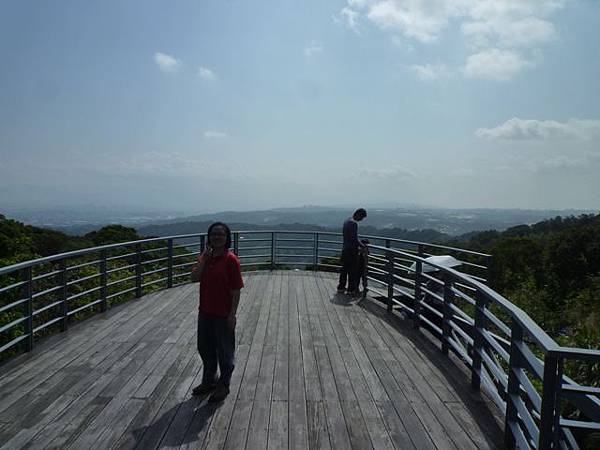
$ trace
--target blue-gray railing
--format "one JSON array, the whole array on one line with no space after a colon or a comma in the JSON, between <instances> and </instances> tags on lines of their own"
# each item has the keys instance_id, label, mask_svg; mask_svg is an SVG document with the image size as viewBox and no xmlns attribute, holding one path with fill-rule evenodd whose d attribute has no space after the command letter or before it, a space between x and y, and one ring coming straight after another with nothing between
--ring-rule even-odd
<instances>
[{"instance_id":1,"label":"blue-gray railing","mask_svg":"<svg viewBox=\"0 0 600 450\"><path fill-rule=\"evenodd\" d=\"M442 352L454 352L471 370L471 385L486 392L505 415L505 445L510 448L579 448L575 435L581 431L600 431L600 389L577 384L563 373L566 360L600 362L600 351L560 347L524 312L485 284L490 255L439 245L374 236L362 236L370 239L369 286L371 296L385 302L390 313L400 312L411 318L415 328L423 328L439 339ZM168 288L189 282L189 271L199 252L205 250L206 234L192 234L148 239L85 249L24 262L0 269L0 309L7 321L0 324L0 357L5 358L32 349L36 341L49 333L67 329L70 324L130 298L139 297L153 289ZM337 270L342 237L338 233L290 231L234 231L232 245L244 269L301 268L311 270ZM439 266L427 260L428 255L444 253L454 255L461 263L460 270ZM561 414L566 403L581 414L580 420L565 419Z\"/></svg>"}]
</instances>

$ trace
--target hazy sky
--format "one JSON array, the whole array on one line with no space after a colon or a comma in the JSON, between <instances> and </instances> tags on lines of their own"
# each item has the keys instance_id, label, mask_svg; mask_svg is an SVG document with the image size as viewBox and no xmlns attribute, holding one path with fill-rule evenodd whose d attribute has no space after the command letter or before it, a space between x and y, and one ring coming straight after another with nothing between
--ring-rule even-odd
<instances>
[{"instance_id":1,"label":"hazy sky","mask_svg":"<svg viewBox=\"0 0 600 450\"><path fill-rule=\"evenodd\" d=\"M0 206L107 205L198 211L285 206L396 202L458 207L600 208L600 1L590 0L429 0L117 1L0 1Z\"/></svg>"}]
</instances>

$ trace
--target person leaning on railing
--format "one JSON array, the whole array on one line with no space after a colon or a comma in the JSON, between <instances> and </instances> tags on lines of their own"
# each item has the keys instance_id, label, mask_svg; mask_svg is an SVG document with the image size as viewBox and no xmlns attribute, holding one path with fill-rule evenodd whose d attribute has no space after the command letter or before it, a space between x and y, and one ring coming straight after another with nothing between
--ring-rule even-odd
<instances>
[{"instance_id":1,"label":"person leaning on railing","mask_svg":"<svg viewBox=\"0 0 600 450\"><path fill-rule=\"evenodd\" d=\"M358 239L358 222L367 217L367 211L363 208L359 208L354 212L353 216L347 219L343 225L343 244L341 258L341 268L339 282L337 288L338 293L343 293L346 288L346 283L348 281L347 294L354 296L359 295L358 287L360 279L358 271L359 269L359 248L363 246Z\"/></svg>"},{"instance_id":2,"label":"person leaning on railing","mask_svg":"<svg viewBox=\"0 0 600 450\"><path fill-rule=\"evenodd\" d=\"M200 282L197 346L203 362L203 372L202 383L193 389L193 395L206 395L214 391L209 399L210 403L224 400L229 393L229 386L234 365L236 314L240 297L240 289L244 286L239 261L236 255L229 250L232 241L229 227L220 221L209 226L207 248L198 258L198 262L192 267L192 282ZM216 379L217 364L221 375Z\"/></svg>"}]
</instances>

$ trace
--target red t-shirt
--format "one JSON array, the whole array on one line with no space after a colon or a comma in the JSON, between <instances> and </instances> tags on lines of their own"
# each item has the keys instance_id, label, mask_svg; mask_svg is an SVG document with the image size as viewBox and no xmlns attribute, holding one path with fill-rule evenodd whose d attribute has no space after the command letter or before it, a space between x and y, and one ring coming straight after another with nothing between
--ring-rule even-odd
<instances>
[{"instance_id":1,"label":"red t-shirt","mask_svg":"<svg viewBox=\"0 0 600 450\"><path fill-rule=\"evenodd\" d=\"M231 313L232 299L232 291L241 289L244 285L242 279L239 258L232 252L227 250L224 254L217 256L213 256L206 264L202 273L200 287L200 301L199 308L203 313L221 316L227 316Z\"/></svg>"}]
</instances>

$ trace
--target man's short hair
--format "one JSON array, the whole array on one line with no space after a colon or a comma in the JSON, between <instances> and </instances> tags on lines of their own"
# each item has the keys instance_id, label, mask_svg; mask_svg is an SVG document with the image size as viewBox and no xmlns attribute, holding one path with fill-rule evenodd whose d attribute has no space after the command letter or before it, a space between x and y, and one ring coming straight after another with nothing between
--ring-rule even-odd
<instances>
[{"instance_id":1,"label":"man's short hair","mask_svg":"<svg viewBox=\"0 0 600 450\"><path fill-rule=\"evenodd\" d=\"M353 215L354 218L359 219L357 218L363 219L367 217L367 212L364 208L360 208L356 210Z\"/></svg>"}]
</instances>

